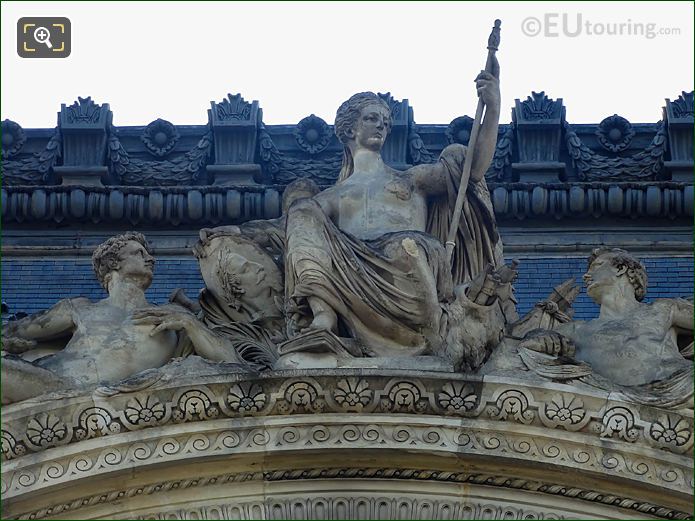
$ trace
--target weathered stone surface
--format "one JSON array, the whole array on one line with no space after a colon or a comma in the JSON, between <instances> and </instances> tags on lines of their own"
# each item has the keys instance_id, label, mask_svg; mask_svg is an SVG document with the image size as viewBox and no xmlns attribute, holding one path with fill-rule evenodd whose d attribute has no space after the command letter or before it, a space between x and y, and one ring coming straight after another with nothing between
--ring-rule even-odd
<instances>
[{"instance_id":1,"label":"weathered stone surface","mask_svg":"<svg viewBox=\"0 0 695 521\"><path fill-rule=\"evenodd\" d=\"M117 384L144 371L159 368L174 358L190 353L191 347L215 360L239 363L238 370L245 370L245 364L232 346L197 319L193 314L178 306L151 307L143 294L152 281L154 261L144 236L138 233L129 233L109 239L94 251L93 262L96 277L110 296L96 303L84 298L62 300L50 309L4 325L2 369L2 404L25 400L50 392L68 391L80 388L93 388L100 384Z\"/></svg>"},{"instance_id":2,"label":"weathered stone surface","mask_svg":"<svg viewBox=\"0 0 695 521\"><path fill-rule=\"evenodd\" d=\"M685 519L692 512L692 412L666 413L658 408L631 404L602 390L509 377L477 377L427 372L351 369L272 372L259 376L232 374L222 365L216 373L212 364L208 376L177 374L138 391L76 395L71 398L19 403L4 408L2 486L5 516L16 518L157 517L178 512L238 511L260 503L267 505L302 502L309 513L320 497L332 504L344 500L355 509L363 498L400 497L409 505L422 505L424 493L437 504L427 518L446 518L452 500L462 513L495 505L487 515L498 519L507 509L546 513L571 518L626 519L652 517ZM280 517L291 517L293 510L276 513ZM348 510L350 517L364 510ZM392 510L383 517L397 517Z\"/></svg>"},{"instance_id":3,"label":"weathered stone surface","mask_svg":"<svg viewBox=\"0 0 695 521\"><path fill-rule=\"evenodd\" d=\"M648 403L670 409L693 408L693 302L682 299L660 299L650 304L642 304L647 288L647 277L644 265L622 249L596 249L589 259L587 272L583 276L588 295L600 306L600 317L589 321L572 321L566 312L577 291L562 301L552 297L510 328L517 338L524 337L518 347L521 358L529 368L542 376L558 380L582 380L592 385L621 392L637 403ZM509 369L498 355L492 365L500 364L500 369ZM569 280L556 295L569 294Z\"/></svg>"}]
</instances>

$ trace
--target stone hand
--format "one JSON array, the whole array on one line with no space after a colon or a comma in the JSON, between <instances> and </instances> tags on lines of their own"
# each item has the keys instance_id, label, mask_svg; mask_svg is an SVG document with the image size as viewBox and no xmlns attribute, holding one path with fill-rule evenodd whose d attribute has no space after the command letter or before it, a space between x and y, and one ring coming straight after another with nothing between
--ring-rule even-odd
<instances>
[{"instance_id":1,"label":"stone hand","mask_svg":"<svg viewBox=\"0 0 695 521\"><path fill-rule=\"evenodd\" d=\"M523 347L534 351L555 356L560 356L573 357L575 352L575 345L570 339L556 332L538 329L529 332L523 340L519 343L519 347Z\"/></svg>"},{"instance_id":2,"label":"stone hand","mask_svg":"<svg viewBox=\"0 0 695 521\"><path fill-rule=\"evenodd\" d=\"M537 304L543 311L561 323L565 323L571 321L571 317L560 310L559 305L555 302L551 300L546 300Z\"/></svg>"},{"instance_id":3,"label":"stone hand","mask_svg":"<svg viewBox=\"0 0 695 521\"><path fill-rule=\"evenodd\" d=\"M176 331L184 330L189 332L195 328L198 324L197 318L192 314L182 309L166 306L161 307L155 307L138 309L133 314L133 323L136 325L150 325L155 326L149 336L153 336L159 333L167 330Z\"/></svg>"},{"instance_id":4,"label":"stone hand","mask_svg":"<svg viewBox=\"0 0 695 521\"><path fill-rule=\"evenodd\" d=\"M491 73L482 70L481 73L476 77L475 82L478 96L481 97L483 101L488 108L494 108L499 109L501 101L501 97L499 87L499 79Z\"/></svg>"}]
</instances>

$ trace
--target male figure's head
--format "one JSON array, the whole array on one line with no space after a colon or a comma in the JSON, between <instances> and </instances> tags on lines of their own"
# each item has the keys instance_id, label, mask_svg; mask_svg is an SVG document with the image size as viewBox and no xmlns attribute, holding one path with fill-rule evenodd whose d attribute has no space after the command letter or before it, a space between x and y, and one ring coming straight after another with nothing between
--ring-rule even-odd
<instances>
[{"instance_id":1,"label":"male figure's head","mask_svg":"<svg viewBox=\"0 0 695 521\"><path fill-rule=\"evenodd\" d=\"M374 92L362 92L352 96L340 106L337 112L334 127L337 138L344 146L344 157L339 182L352 175L353 166L353 158L355 151L361 148L379 152L391 130L391 114L388 104Z\"/></svg>"},{"instance_id":2,"label":"male figure's head","mask_svg":"<svg viewBox=\"0 0 695 521\"><path fill-rule=\"evenodd\" d=\"M92 256L93 267L97 278L101 285L108 291L116 273L118 278L129 281L137 285L144 290L150 286L153 277L154 261L151 250L143 234L136 232L128 232L109 239L97 247Z\"/></svg>"},{"instance_id":3,"label":"male figure's head","mask_svg":"<svg viewBox=\"0 0 695 521\"><path fill-rule=\"evenodd\" d=\"M587 271L583 277L589 297L600 305L605 295L616 290L629 298L633 295L635 300L642 301L645 297L647 286L647 274L645 268L639 261L623 249L595 249L589 258Z\"/></svg>"}]
</instances>

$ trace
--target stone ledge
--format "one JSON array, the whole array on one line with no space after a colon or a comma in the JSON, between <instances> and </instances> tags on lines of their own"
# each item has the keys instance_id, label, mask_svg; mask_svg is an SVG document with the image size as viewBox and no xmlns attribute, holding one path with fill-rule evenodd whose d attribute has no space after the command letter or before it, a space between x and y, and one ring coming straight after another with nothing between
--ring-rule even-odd
<instances>
[{"instance_id":1,"label":"stone ledge","mask_svg":"<svg viewBox=\"0 0 695 521\"><path fill-rule=\"evenodd\" d=\"M148 188L123 186L94 187L88 186L7 186L2 188L2 218L7 224L42 223L71 223L75 224L104 223L135 225L139 224L177 226L190 224L199 225L211 225L237 223L252 219L267 219L279 217L282 187L205 186ZM636 219L690 219L693 215L693 184L665 182L644 183L490 183L490 191L495 213L502 224L513 220L592 218L606 217Z\"/></svg>"},{"instance_id":2,"label":"stone ledge","mask_svg":"<svg viewBox=\"0 0 695 521\"><path fill-rule=\"evenodd\" d=\"M99 498L130 484L131 471L135 469L146 487L161 479L162 464L176 472L212 462L223 462L227 472L249 472L260 465L264 472L287 472L310 468L360 468L359 453L370 463L383 458L382 464L438 473L472 469L471 475L486 474L496 486L510 487L514 480L538 482L533 493L577 489L573 497L593 501L605 497L613 504L664 517L686 518L692 506L692 412L677 413L625 403L610 394L590 388L520 379L381 370L313 370L268 373L255 377L248 375L210 375L160 383L139 392L104 396L94 393L41 399L6 406L3 411L3 455L10 460L3 464L2 492L7 515L47 514L51 501L73 504L89 489ZM268 481L269 477L263 474L243 479Z\"/></svg>"}]
</instances>

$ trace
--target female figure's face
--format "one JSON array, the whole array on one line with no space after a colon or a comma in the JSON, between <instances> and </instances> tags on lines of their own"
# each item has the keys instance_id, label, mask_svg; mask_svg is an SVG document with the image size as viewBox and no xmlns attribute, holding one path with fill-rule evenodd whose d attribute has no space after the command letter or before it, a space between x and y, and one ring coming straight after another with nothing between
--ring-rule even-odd
<instances>
[{"instance_id":1,"label":"female figure's face","mask_svg":"<svg viewBox=\"0 0 695 521\"><path fill-rule=\"evenodd\" d=\"M380 151L390 130L391 124L391 119L389 110L382 105L377 103L367 105L361 109L359 117L356 122L353 130L354 134L354 141L356 148L364 148L375 151Z\"/></svg>"}]
</instances>

